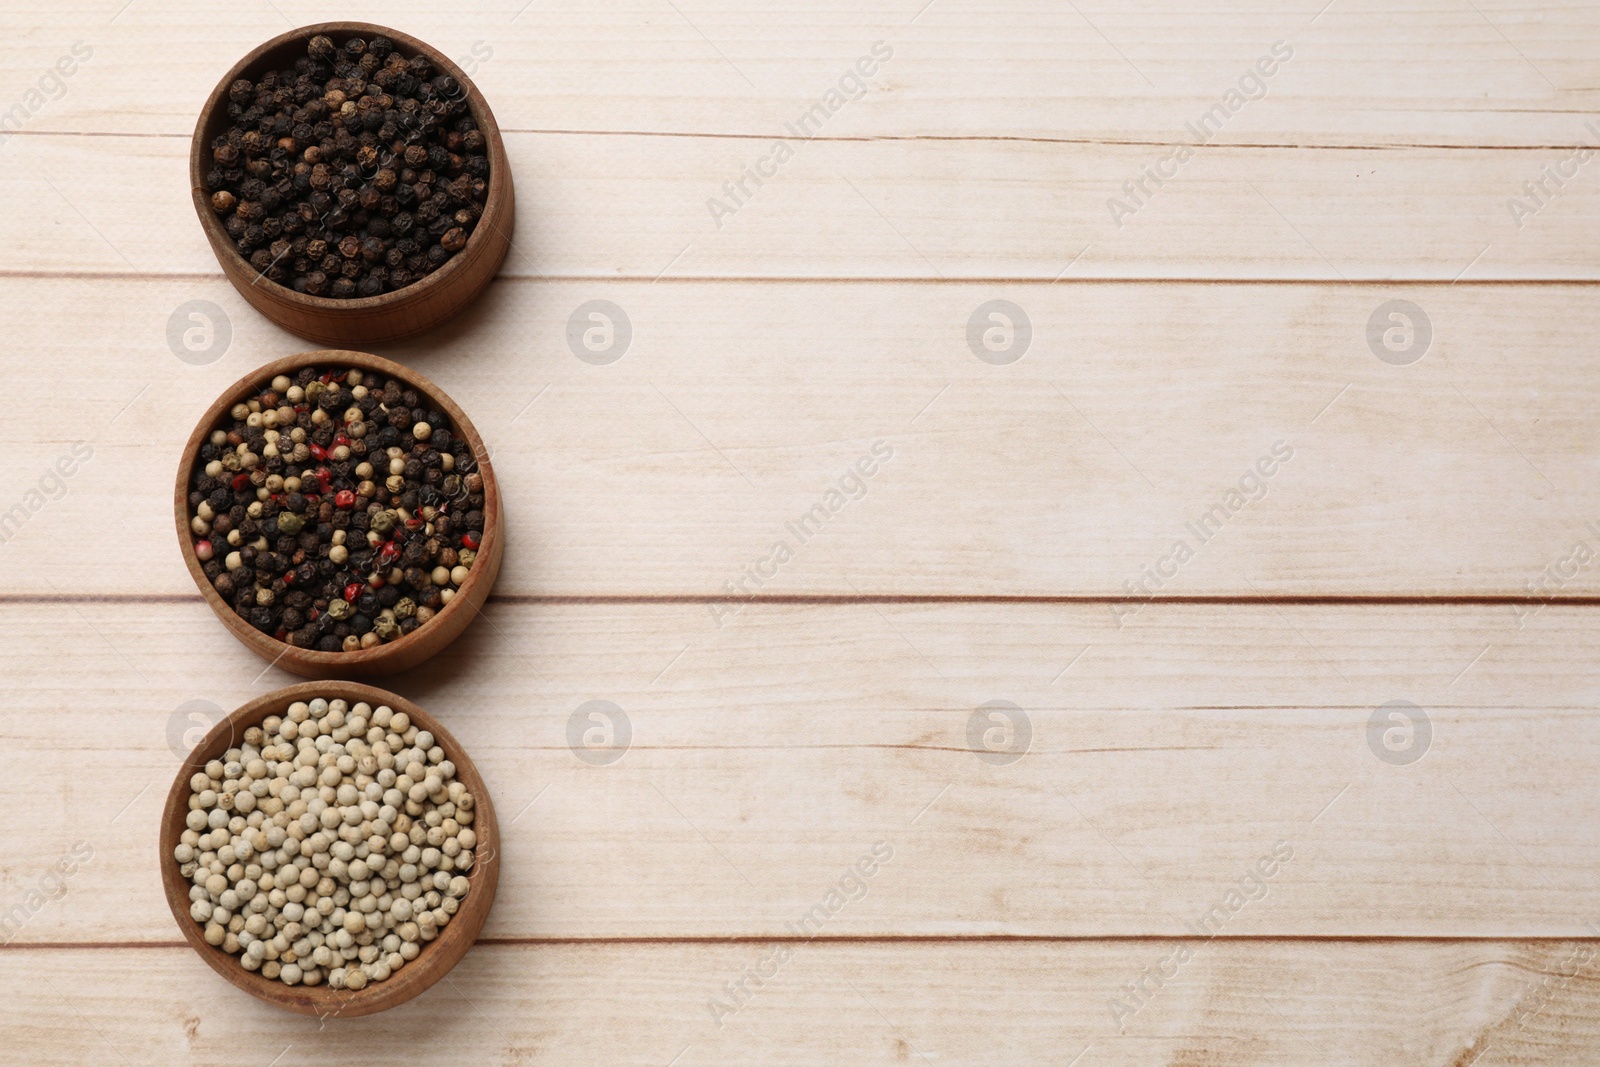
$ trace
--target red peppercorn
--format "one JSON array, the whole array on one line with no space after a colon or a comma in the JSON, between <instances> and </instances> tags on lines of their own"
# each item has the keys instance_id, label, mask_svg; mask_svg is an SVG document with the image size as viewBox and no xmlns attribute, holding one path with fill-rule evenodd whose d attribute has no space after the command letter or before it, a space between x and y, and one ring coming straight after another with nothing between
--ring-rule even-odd
<instances>
[{"instance_id":1,"label":"red peppercorn","mask_svg":"<svg viewBox=\"0 0 1600 1067\"><path fill-rule=\"evenodd\" d=\"M400 555L401 550L393 539L383 544L378 553L378 560L381 565L386 566L393 563Z\"/></svg>"},{"instance_id":2,"label":"red peppercorn","mask_svg":"<svg viewBox=\"0 0 1600 1067\"><path fill-rule=\"evenodd\" d=\"M353 603L361 594L364 583L356 582L351 582L344 588L344 599L348 602Z\"/></svg>"},{"instance_id":3,"label":"red peppercorn","mask_svg":"<svg viewBox=\"0 0 1600 1067\"><path fill-rule=\"evenodd\" d=\"M353 491L346 489L337 492L335 496L335 506L341 509L348 509L353 508L355 501L355 495Z\"/></svg>"},{"instance_id":4,"label":"red peppercorn","mask_svg":"<svg viewBox=\"0 0 1600 1067\"><path fill-rule=\"evenodd\" d=\"M325 449L318 444L313 443L309 444L309 452L316 460L321 461L327 459L327 453Z\"/></svg>"},{"instance_id":5,"label":"red peppercorn","mask_svg":"<svg viewBox=\"0 0 1600 1067\"><path fill-rule=\"evenodd\" d=\"M468 533L464 533L461 538L462 545L466 548L476 550L479 546L478 542Z\"/></svg>"},{"instance_id":6,"label":"red peppercorn","mask_svg":"<svg viewBox=\"0 0 1600 1067\"><path fill-rule=\"evenodd\" d=\"M241 491L247 488L250 484L250 479L248 473L240 473L234 477L231 484L234 491Z\"/></svg>"}]
</instances>

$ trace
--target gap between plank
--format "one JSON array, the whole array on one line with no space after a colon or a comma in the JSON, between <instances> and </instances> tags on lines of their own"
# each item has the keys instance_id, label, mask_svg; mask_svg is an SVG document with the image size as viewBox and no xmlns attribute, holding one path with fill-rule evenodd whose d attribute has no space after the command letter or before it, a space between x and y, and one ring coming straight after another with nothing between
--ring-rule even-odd
<instances>
[{"instance_id":1,"label":"gap between plank","mask_svg":"<svg viewBox=\"0 0 1600 1067\"><path fill-rule=\"evenodd\" d=\"M925 944L1042 943L1076 944L1093 943L1163 944L1193 941L1193 936L1145 934L1111 935L820 935L813 937L750 935L717 936L607 937L479 937L474 946L697 945L793 944ZM1204 940L1247 943L1447 944L1508 942L1513 943L1560 944L1579 942L1600 944L1600 938L1579 936L1495 934L1489 935L1239 935L1217 934ZM154 941L12 942L0 946L0 951L97 951L189 949L188 941L175 939Z\"/></svg>"},{"instance_id":2,"label":"gap between plank","mask_svg":"<svg viewBox=\"0 0 1600 1067\"><path fill-rule=\"evenodd\" d=\"M1040 595L984 594L915 595L913 594L764 594L745 596L686 594L490 594L487 602L517 606L662 605L761 604L783 606L832 605L1079 605L1098 606L1124 604L1251 606L1397 606L1401 607L1476 606L1600 607L1600 595L1539 596L1500 594L1389 594L1173 595L1148 598L1091 594ZM103 605L197 604L205 602L199 593L176 594L0 593L0 605L98 604Z\"/></svg>"},{"instance_id":3,"label":"gap between plank","mask_svg":"<svg viewBox=\"0 0 1600 1067\"><path fill-rule=\"evenodd\" d=\"M1600 278L1476 278L1472 279L1356 277L1337 278L1132 276L1111 275L1062 277L988 276L887 276L686 275L664 276L594 274L499 275L490 280L494 283L631 284L697 284L922 285L1023 286L1090 285L1163 285L1230 286L1241 285L1358 288L1363 287L1453 287L1600 286ZM176 281L224 282L225 276L219 271L140 272L105 270L0 270L0 280L90 280L164 283Z\"/></svg>"},{"instance_id":4,"label":"gap between plank","mask_svg":"<svg viewBox=\"0 0 1600 1067\"><path fill-rule=\"evenodd\" d=\"M1440 142L1405 142L1358 144L1321 144L1294 142L1211 142L1190 146L1198 150L1358 151L1429 150L1492 152L1497 151L1537 152L1542 151L1573 151L1587 146L1576 144L1471 144ZM1171 141L1121 138L1078 138L1031 135L928 134L818 135L805 138L808 143L934 142L973 143L1001 142L1119 147L1171 148ZM770 133L717 132L677 130L593 130L562 128L521 128L501 126L500 133L539 136L618 137L732 140L770 142L778 135ZM191 140L192 132L19 129L10 133L23 136ZM1514 112L1542 114L1589 114L1583 110L1552 109Z\"/></svg>"}]
</instances>

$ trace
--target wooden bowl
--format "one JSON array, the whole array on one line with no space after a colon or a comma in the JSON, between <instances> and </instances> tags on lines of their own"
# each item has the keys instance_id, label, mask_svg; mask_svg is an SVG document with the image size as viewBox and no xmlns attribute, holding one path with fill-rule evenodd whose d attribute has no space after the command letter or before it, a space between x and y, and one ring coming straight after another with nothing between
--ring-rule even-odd
<instances>
[{"instance_id":1,"label":"wooden bowl","mask_svg":"<svg viewBox=\"0 0 1600 1067\"><path fill-rule=\"evenodd\" d=\"M370 677L402 672L428 659L454 641L480 612L497 578L503 553L503 512L489 454L468 417L440 388L419 373L373 354L344 350L319 350L288 356L261 367L232 384L208 409L186 443L178 471L174 500L180 547L189 571L209 605L233 635L263 659L301 676L313 678ZM378 372L405 382L450 418L453 434L467 442L478 462L484 485L484 538L468 577L451 600L433 618L409 634L375 647L353 652L328 652L294 647L260 631L238 616L207 579L193 547L188 500L189 478L196 465L200 447L234 404L281 374L291 375L307 364L325 366L344 365Z\"/></svg>"},{"instance_id":2,"label":"wooden bowl","mask_svg":"<svg viewBox=\"0 0 1600 1067\"><path fill-rule=\"evenodd\" d=\"M344 681L303 682L253 699L212 728L188 756L168 792L159 834L160 866L166 898L185 939L211 968L233 985L269 1003L302 1014L329 1017L357 1017L386 1010L415 997L445 976L475 942L494 900L499 872L498 827L488 789L464 749L431 715L398 695L370 686ZM331 989L327 984L290 986L242 968L237 957L205 942L201 925L190 916L189 881L182 876L173 855L185 826L191 777L242 739L245 730L298 701L309 701L318 697L387 706L410 717L415 725L432 733L456 768L456 775L476 801L473 828L478 840L467 892L458 911L433 941L423 943L419 955L382 982L371 982L359 991Z\"/></svg>"},{"instance_id":3,"label":"wooden bowl","mask_svg":"<svg viewBox=\"0 0 1600 1067\"><path fill-rule=\"evenodd\" d=\"M363 22L328 22L293 29L258 46L231 68L210 96L199 117L192 142L190 164L192 193L196 211L224 273L248 303L282 328L312 340L336 346L375 344L411 337L440 324L460 312L486 289L507 254L514 225L514 194L510 168L500 130L484 97L460 68L435 49L402 32ZM265 278L241 256L212 207L204 179L211 165L211 142L227 128L226 94L233 81L290 66L304 51L309 38L320 34L339 37L385 35L406 55L425 54L439 71L456 79L467 93L470 109L485 139L490 171L485 210L465 245L438 270L401 289L374 296L341 300L302 294Z\"/></svg>"}]
</instances>

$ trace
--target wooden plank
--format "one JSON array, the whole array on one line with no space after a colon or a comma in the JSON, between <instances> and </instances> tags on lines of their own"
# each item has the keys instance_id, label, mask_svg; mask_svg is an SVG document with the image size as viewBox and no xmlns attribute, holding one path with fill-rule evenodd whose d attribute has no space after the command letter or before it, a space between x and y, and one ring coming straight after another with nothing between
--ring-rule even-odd
<instances>
[{"instance_id":1,"label":"wooden plank","mask_svg":"<svg viewBox=\"0 0 1600 1067\"><path fill-rule=\"evenodd\" d=\"M1150 605L1120 630L1106 605L751 605L717 629L706 604L496 605L447 654L391 684L450 724L492 788L505 841L500 897L485 929L488 937L779 937L843 882L855 900L828 919L823 935L1183 935L1240 884L1259 897L1225 924L1231 935L1576 936L1599 910L1600 798L1589 773L1600 755L1589 655L1600 632L1595 611L1548 608L1519 628L1508 608ZM86 840L96 857L15 936L24 943L171 939L173 925L154 879L151 824L171 777L195 700L227 709L292 679L250 657L195 603L13 605L0 615L0 668L12 682L0 726L20 773L0 782L0 807L31 814L0 825L1 903L15 904L59 853ZM1381 704L1412 701L1430 720L1393 759L1368 725ZM848 879L850 867L877 848L893 851L869 879ZM1290 851L1259 892L1248 873L1264 855ZM983 708L996 700L1016 705L1012 728ZM593 719L596 699L621 709Z\"/></svg>"},{"instance_id":2,"label":"wooden plank","mask_svg":"<svg viewBox=\"0 0 1600 1067\"><path fill-rule=\"evenodd\" d=\"M235 56L313 8L21 2L1 13L0 108L27 106L23 134L1 142L0 197L34 207L0 217L0 300L19 312L0 345L0 516L20 501L27 520L0 535L0 733L19 772L1 781L0 881L0 1041L26 1062L286 1063L305 1056L384 1065L444 1046L464 1062L1298 1064L1587 1062L1600 1042L1595 965L1597 922L1593 609L1544 605L1545 597L1599 596L1592 421L1592 165L1520 225L1508 200L1597 134L1600 10L1508 0L1426 5L1016 1L1003 7L920 0L742 6L723 0L429 10L402 2L379 15L469 60L508 129L525 211L503 282L462 322L397 352L453 391L492 442L512 512L512 548L499 596L462 646L393 685L445 717L484 767L507 823L506 876L487 942L407 1012L354 1022L287 1019L221 986L176 938L152 872L150 825L188 728L288 678L231 643L186 584L161 500L175 458L162 445L239 373L304 344L263 324L223 285L186 204L183 158L198 101ZM878 38L896 50L871 85L720 225L707 205ZM1110 202L1279 38L1296 55L1148 204L1117 222ZM895 455L770 577L752 578L786 530L881 440ZM572 309L599 298L627 309L634 346L613 366L581 363L565 341ZM1435 333L1422 362L1395 367L1368 348L1368 316L1397 297L1423 306ZM999 298L1027 309L1033 346L1014 366L983 363L965 340L973 309ZM170 363L173 309L198 298L225 308L233 344L204 367ZM95 49L58 98L34 108L27 92L76 39ZM1279 440L1294 446L1254 503L1224 497ZM774 937L795 955L748 999L729 990L770 957ZM620 722L630 743L617 761L572 739ZM1428 716L1419 734L1373 713L1400 699ZM94 855L61 884L43 870L76 844ZM46 473L80 439L96 451L59 482ZM1527 603L1395 604L1395 599L1518 597ZM1130 993L1190 946L1175 977ZM1248 280L1290 284L1143 284L1137 279ZM1144 595L1249 601L1144 604ZM1021 759L982 747L1025 736ZM1222 500L1216 532L1188 526Z\"/></svg>"},{"instance_id":3,"label":"wooden plank","mask_svg":"<svg viewBox=\"0 0 1600 1067\"><path fill-rule=\"evenodd\" d=\"M588 7L528 7L509 1L486 10L394 3L383 17L468 64L507 128L777 136L881 39L894 54L869 80L872 91L829 118L824 136L1000 136L1168 143L1281 40L1294 54L1267 82L1267 96L1248 105L1220 133L1228 143L1542 145L1583 141L1582 120L1600 107L1592 47L1600 17L1585 4L1554 8L1525 0L1416 6L1401 12L1382 4L1304 2L1063 4L1031 0L995 6L899 0L769 4L757 10L725 0L700 0L673 8L647 0ZM35 0L9 5L0 22L12 43L3 62L5 97L15 100L78 39L94 49L91 59L66 82L67 92L31 116L29 129L188 135L201 100L236 58L292 21L316 21L315 9L290 3L199 11L194 4L135 5L121 12L84 0L59 4Z\"/></svg>"},{"instance_id":4,"label":"wooden plank","mask_svg":"<svg viewBox=\"0 0 1600 1067\"><path fill-rule=\"evenodd\" d=\"M388 350L446 387L492 446L507 505L510 543L498 590L507 595L1205 595L1595 595L1600 592L1593 416L1600 399L1590 351L1600 320L1585 287L780 284L661 283L498 283L469 322ZM180 436L223 387L262 361L309 345L269 326L220 281L9 279L7 299L30 310L0 343L13 365L0 406L0 514L26 497L73 439L90 441L96 456L10 538L10 593L189 593L166 501ZM996 367L974 357L965 330L977 307L993 298L1016 302L1032 321L1032 344L1019 363ZM1432 322L1432 347L1419 363L1393 367L1368 348L1367 321L1394 298L1416 302ZM592 299L613 301L631 321L632 347L611 366L587 365L567 347L568 319ZM197 298L225 309L232 344L207 367L183 365L167 345L192 324L175 310ZM798 536L790 530L880 441L895 453L852 499ZM125 500L116 529L140 553L137 567L100 548L107 499ZM1242 482L1257 502L1227 497ZM1294 456L1274 466L1278 441Z\"/></svg>"},{"instance_id":5,"label":"wooden plank","mask_svg":"<svg viewBox=\"0 0 1600 1067\"><path fill-rule=\"evenodd\" d=\"M1227 147L1201 152L1159 188L1140 176L1163 152L1147 145L977 141L836 141L803 145L759 188L747 180L744 194L723 189L770 147L741 140L625 135L508 133L521 212L504 273L514 277L657 278L823 277L1076 279L1099 278L1511 280L1600 278L1579 220L1600 213L1600 182L1574 179L1539 211L1518 219L1507 206L1555 155L1538 153L1428 148L1351 150ZM13 138L0 194L31 208L0 219L0 240L30 272L218 273L188 198L186 139L51 135ZM1143 179L1145 194L1124 190Z\"/></svg>"},{"instance_id":6,"label":"wooden plank","mask_svg":"<svg viewBox=\"0 0 1600 1067\"><path fill-rule=\"evenodd\" d=\"M903 1063L1076 1063L1080 1067L1159 1063L1357 1065L1586 1062L1600 1038L1593 942L1368 943L1222 942L1195 945L1190 958L1133 1013L1117 1020L1111 1008L1123 985L1155 973L1178 949L1172 942L789 944L790 957L731 1013L715 1017L707 1005L748 968L771 968L779 947L756 944L477 945L450 976L403 1010L356 1021L288 1016L223 985L185 948L0 952L8 1010L0 1032L12 1052L37 1065L98 1062L253 1063L315 1055L326 1061L378 1067L444 1047L461 1062L643 1065Z\"/></svg>"}]
</instances>

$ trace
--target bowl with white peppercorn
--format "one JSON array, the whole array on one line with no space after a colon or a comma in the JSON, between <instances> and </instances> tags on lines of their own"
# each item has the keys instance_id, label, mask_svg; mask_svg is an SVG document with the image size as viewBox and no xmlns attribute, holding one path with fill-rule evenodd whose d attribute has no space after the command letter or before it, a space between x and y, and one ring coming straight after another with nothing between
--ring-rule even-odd
<instances>
[{"instance_id":1,"label":"bowl with white peppercorn","mask_svg":"<svg viewBox=\"0 0 1600 1067\"><path fill-rule=\"evenodd\" d=\"M212 729L190 753L167 796L160 832L160 859L165 895L185 939L220 976L251 995L294 1012L325 1017L354 1017L383 1011L418 995L451 970L474 943L493 903L499 871L498 832L493 806L483 780L457 740L422 709L391 692L351 682L319 681L288 687L250 701Z\"/></svg>"},{"instance_id":2,"label":"bowl with white peppercorn","mask_svg":"<svg viewBox=\"0 0 1600 1067\"><path fill-rule=\"evenodd\" d=\"M503 550L503 511L487 449L464 412L432 382L414 371L369 353L327 349L290 356L261 367L229 387L209 408L188 440L178 471L174 501L179 540L188 569L207 601L232 634L263 659L305 677L367 677L407 670L442 650L478 616L497 577Z\"/></svg>"},{"instance_id":3,"label":"bowl with white peppercorn","mask_svg":"<svg viewBox=\"0 0 1600 1067\"><path fill-rule=\"evenodd\" d=\"M509 249L515 220L512 177L500 131L484 97L461 68L427 44L396 30L362 22L329 22L295 28L254 48L225 74L199 114L192 142L189 179L196 212L223 271L245 300L281 327L329 345L377 344L415 335L442 323L476 299L493 279Z\"/></svg>"}]
</instances>

